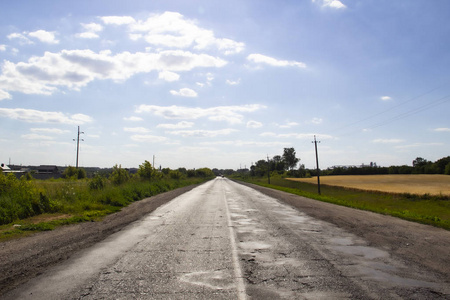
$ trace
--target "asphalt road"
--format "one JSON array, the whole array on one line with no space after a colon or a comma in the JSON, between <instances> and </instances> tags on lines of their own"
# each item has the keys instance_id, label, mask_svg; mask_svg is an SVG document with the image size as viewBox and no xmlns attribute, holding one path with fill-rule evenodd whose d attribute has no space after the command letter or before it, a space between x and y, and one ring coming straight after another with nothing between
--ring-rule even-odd
<instances>
[{"instance_id":1,"label":"asphalt road","mask_svg":"<svg viewBox=\"0 0 450 300\"><path fill-rule=\"evenodd\" d=\"M414 266L396 259L385 249L371 247L368 242L330 223L313 218L293 208L255 190L222 178L217 178L183 194L150 214L92 247L78 253L65 262L49 269L39 276L5 295L3 299L448 299L450 295L448 284L431 273L420 271Z\"/></svg>"}]
</instances>

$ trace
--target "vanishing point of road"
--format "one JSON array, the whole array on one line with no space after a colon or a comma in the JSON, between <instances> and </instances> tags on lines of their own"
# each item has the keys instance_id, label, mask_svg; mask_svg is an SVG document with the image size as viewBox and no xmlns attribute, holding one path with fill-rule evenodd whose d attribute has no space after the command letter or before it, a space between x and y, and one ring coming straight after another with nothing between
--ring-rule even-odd
<instances>
[{"instance_id":1,"label":"vanishing point of road","mask_svg":"<svg viewBox=\"0 0 450 300\"><path fill-rule=\"evenodd\" d=\"M74 255L68 260L49 269L44 273L5 295L5 299L450 299L450 290L448 282L425 271L419 273L417 268L394 258L388 250L373 247L365 240L330 223L313 218L298 210L251 188L224 178L216 178L174 199L143 218L97 244Z\"/></svg>"}]
</instances>

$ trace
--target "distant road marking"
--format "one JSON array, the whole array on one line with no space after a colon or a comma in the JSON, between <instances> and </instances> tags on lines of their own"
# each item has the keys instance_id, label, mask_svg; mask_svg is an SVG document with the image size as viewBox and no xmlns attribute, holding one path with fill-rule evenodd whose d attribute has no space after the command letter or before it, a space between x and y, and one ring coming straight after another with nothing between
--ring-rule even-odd
<instances>
[{"instance_id":1,"label":"distant road marking","mask_svg":"<svg viewBox=\"0 0 450 300\"><path fill-rule=\"evenodd\" d=\"M243 300L247 300L247 295L246 293L244 280L241 267L239 261L237 248L235 239L236 239L235 233L233 229L230 212L229 210L228 203L226 197L225 190L222 185L222 197L225 203L226 211L227 223L229 230L230 236L230 240L232 251L232 257L234 269L234 273L237 283L238 299Z\"/></svg>"}]
</instances>

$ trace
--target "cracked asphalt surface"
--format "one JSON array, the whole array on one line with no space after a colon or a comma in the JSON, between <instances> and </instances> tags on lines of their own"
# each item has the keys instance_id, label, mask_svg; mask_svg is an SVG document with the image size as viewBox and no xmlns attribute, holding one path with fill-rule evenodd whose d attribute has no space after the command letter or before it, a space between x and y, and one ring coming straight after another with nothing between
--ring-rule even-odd
<instances>
[{"instance_id":1,"label":"cracked asphalt surface","mask_svg":"<svg viewBox=\"0 0 450 300\"><path fill-rule=\"evenodd\" d=\"M447 231L431 227L324 203L263 188L259 190L221 178L217 178L182 194L102 241L75 253L68 259L47 269L41 274L3 295L4 299L240 299L447 299L450 295L448 269L448 248L450 239ZM421 252L405 251L402 245L405 239L414 244L409 238L427 231L429 249ZM429 258L425 252L431 252L440 258ZM398 235L397 241L392 235L395 231Z\"/></svg>"}]
</instances>

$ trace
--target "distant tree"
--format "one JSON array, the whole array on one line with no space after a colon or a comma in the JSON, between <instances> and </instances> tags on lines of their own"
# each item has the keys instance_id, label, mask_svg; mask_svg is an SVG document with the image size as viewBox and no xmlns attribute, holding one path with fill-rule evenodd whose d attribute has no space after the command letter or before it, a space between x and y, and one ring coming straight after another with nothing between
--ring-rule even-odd
<instances>
[{"instance_id":1,"label":"distant tree","mask_svg":"<svg viewBox=\"0 0 450 300\"><path fill-rule=\"evenodd\" d=\"M145 161L143 164L139 165L138 174L141 178L151 180L153 176L155 171L149 161L145 160Z\"/></svg>"},{"instance_id":2,"label":"distant tree","mask_svg":"<svg viewBox=\"0 0 450 300\"><path fill-rule=\"evenodd\" d=\"M200 168L195 171L196 176L199 177L213 177L215 176L211 169L207 168Z\"/></svg>"},{"instance_id":3,"label":"distant tree","mask_svg":"<svg viewBox=\"0 0 450 300\"><path fill-rule=\"evenodd\" d=\"M62 175L63 178L74 178L77 174L77 170L76 168L72 166L68 166L64 171Z\"/></svg>"},{"instance_id":4,"label":"distant tree","mask_svg":"<svg viewBox=\"0 0 450 300\"><path fill-rule=\"evenodd\" d=\"M417 157L412 163L413 167L419 167L424 166L429 163L427 160L421 157Z\"/></svg>"},{"instance_id":5,"label":"distant tree","mask_svg":"<svg viewBox=\"0 0 450 300\"><path fill-rule=\"evenodd\" d=\"M254 176L264 176L264 174L266 174L268 168L268 164L266 160L260 160L256 162L254 166L251 167L251 169L254 173L254 175L252 174Z\"/></svg>"},{"instance_id":6,"label":"distant tree","mask_svg":"<svg viewBox=\"0 0 450 300\"><path fill-rule=\"evenodd\" d=\"M449 175L450 175L450 163L448 163L445 167L445 169L444 174Z\"/></svg>"},{"instance_id":7,"label":"distant tree","mask_svg":"<svg viewBox=\"0 0 450 300\"><path fill-rule=\"evenodd\" d=\"M81 179L86 178L86 171L82 168L78 168L78 169L72 166L70 166L66 168L62 175L63 178L67 178L67 179L71 178L72 179Z\"/></svg>"},{"instance_id":8,"label":"distant tree","mask_svg":"<svg viewBox=\"0 0 450 300\"><path fill-rule=\"evenodd\" d=\"M178 180L184 177L184 174L177 170L171 170L169 173L170 178L173 179Z\"/></svg>"},{"instance_id":9,"label":"distant tree","mask_svg":"<svg viewBox=\"0 0 450 300\"><path fill-rule=\"evenodd\" d=\"M81 168L78 168L77 173L77 178L80 179L86 178L86 173L85 169Z\"/></svg>"},{"instance_id":10,"label":"distant tree","mask_svg":"<svg viewBox=\"0 0 450 300\"><path fill-rule=\"evenodd\" d=\"M128 171L125 169L121 168L121 165L118 166L117 163L113 168L113 170L109 178L113 184L119 185L124 183L128 181L130 179L130 175Z\"/></svg>"},{"instance_id":11,"label":"distant tree","mask_svg":"<svg viewBox=\"0 0 450 300\"><path fill-rule=\"evenodd\" d=\"M289 170L293 170L296 166L300 160L300 159L296 157L296 153L294 148L293 147L291 148L284 148L283 159L285 163L285 165Z\"/></svg>"},{"instance_id":12,"label":"distant tree","mask_svg":"<svg viewBox=\"0 0 450 300\"><path fill-rule=\"evenodd\" d=\"M161 170L163 174L168 175L171 170L169 169L171 168L164 168Z\"/></svg>"},{"instance_id":13,"label":"distant tree","mask_svg":"<svg viewBox=\"0 0 450 300\"><path fill-rule=\"evenodd\" d=\"M277 155L275 156L274 156L270 162L271 162L271 170L275 170L276 171L281 172L285 170L285 161L284 161L282 156L278 155Z\"/></svg>"},{"instance_id":14,"label":"distant tree","mask_svg":"<svg viewBox=\"0 0 450 300\"><path fill-rule=\"evenodd\" d=\"M449 163L450 165L450 156L448 156L443 158L442 158L438 160L433 164L435 164L439 174L445 174L446 167Z\"/></svg>"}]
</instances>

